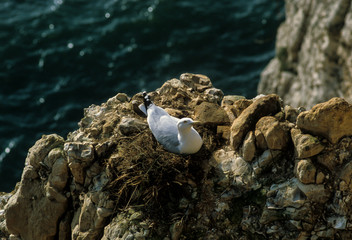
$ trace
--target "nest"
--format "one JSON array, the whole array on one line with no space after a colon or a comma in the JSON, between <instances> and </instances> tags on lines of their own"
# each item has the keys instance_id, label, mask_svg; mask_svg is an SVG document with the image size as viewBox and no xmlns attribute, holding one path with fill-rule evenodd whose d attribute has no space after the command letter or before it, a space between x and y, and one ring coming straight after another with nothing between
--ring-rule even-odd
<instances>
[{"instance_id":1,"label":"nest","mask_svg":"<svg viewBox=\"0 0 352 240\"><path fill-rule=\"evenodd\" d=\"M111 181L108 187L112 197L117 201L118 208L124 209L130 206L141 205L147 206L150 209L158 208L167 202L180 198L184 193L184 185L187 181L189 168L190 156L182 156L167 152L159 145L153 137L150 131L146 130L135 136L130 137L120 138L117 145L117 151L109 157L108 166Z\"/></svg>"}]
</instances>

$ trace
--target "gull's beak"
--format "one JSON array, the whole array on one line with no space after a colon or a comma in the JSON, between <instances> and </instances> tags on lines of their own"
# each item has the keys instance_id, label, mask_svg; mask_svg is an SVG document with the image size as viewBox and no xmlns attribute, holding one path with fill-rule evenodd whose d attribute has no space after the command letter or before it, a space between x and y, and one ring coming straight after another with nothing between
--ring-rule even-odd
<instances>
[{"instance_id":1,"label":"gull's beak","mask_svg":"<svg viewBox=\"0 0 352 240\"><path fill-rule=\"evenodd\" d=\"M193 121L192 125L199 125L203 123L199 121Z\"/></svg>"}]
</instances>

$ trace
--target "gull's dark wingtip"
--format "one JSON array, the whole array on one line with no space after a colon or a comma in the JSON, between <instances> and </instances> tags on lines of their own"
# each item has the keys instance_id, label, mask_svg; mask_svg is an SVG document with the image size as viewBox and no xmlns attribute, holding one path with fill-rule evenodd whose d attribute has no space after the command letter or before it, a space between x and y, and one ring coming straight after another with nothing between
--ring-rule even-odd
<instances>
[{"instance_id":1,"label":"gull's dark wingtip","mask_svg":"<svg viewBox=\"0 0 352 240\"><path fill-rule=\"evenodd\" d=\"M150 99L150 97L145 90L143 93L144 104L146 109L148 109L148 108L152 103Z\"/></svg>"}]
</instances>

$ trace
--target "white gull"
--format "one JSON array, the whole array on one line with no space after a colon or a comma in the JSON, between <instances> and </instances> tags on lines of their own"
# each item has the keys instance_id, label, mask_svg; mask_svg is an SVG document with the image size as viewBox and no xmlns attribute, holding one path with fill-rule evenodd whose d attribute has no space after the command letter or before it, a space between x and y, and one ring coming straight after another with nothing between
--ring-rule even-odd
<instances>
[{"instance_id":1,"label":"white gull","mask_svg":"<svg viewBox=\"0 0 352 240\"><path fill-rule=\"evenodd\" d=\"M202 139L198 132L193 128L194 121L190 118L184 118L180 119L169 115L163 108L157 106L151 101L149 96L145 92L143 93L144 99L144 103L139 106L140 110L147 115L147 121L152 133L156 139L167 151L179 154L193 154L199 151L203 143Z\"/></svg>"}]
</instances>

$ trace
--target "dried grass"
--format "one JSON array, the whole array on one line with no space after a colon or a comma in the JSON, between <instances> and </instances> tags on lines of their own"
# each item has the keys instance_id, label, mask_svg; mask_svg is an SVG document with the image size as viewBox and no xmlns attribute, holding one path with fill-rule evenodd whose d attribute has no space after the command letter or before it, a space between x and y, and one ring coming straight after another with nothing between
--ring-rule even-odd
<instances>
[{"instance_id":1,"label":"dried grass","mask_svg":"<svg viewBox=\"0 0 352 240\"><path fill-rule=\"evenodd\" d=\"M166 194L160 192L177 192L182 185L174 179L186 178L190 157L186 156L182 156L167 152L158 144L152 136L148 129L135 136L127 138L122 138L118 140L117 151L110 158L108 162L108 166L111 181L108 188L111 194L116 200L119 208L126 208L131 205L138 205L143 204L149 206L160 205L164 200L160 197Z\"/></svg>"}]
</instances>

